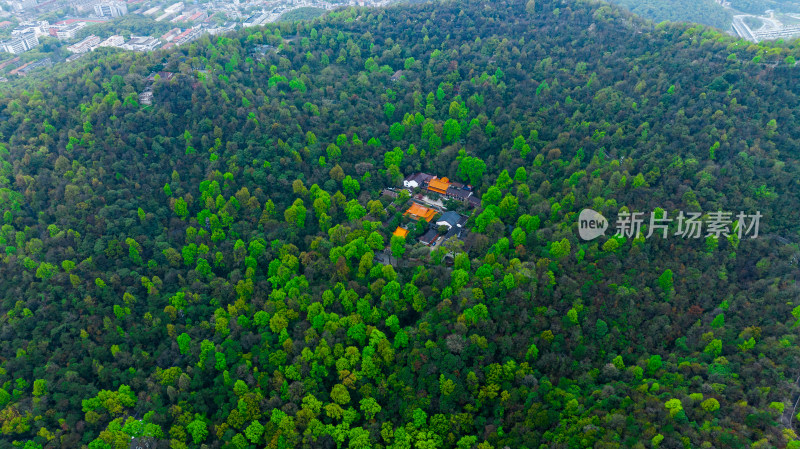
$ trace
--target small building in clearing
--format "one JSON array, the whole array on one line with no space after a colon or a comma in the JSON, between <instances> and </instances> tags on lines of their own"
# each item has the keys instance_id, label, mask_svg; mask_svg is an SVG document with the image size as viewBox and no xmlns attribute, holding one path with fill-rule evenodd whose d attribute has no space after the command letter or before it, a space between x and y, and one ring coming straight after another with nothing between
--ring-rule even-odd
<instances>
[{"instance_id":1,"label":"small building in clearing","mask_svg":"<svg viewBox=\"0 0 800 449\"><path fill-rule=\"evenodd\" d=\"M412 203L411 207L406 211L404 215L408 215L411 219L416 220L424 219L426 222L431 223L433 219L437 212L433 209L426 207L416 203Z\"/></svg>"},{"instance_id":2,"label":"small building in clearing","mask_svg":"<svg viewBox=\"0 0 800 449\"><path fill-rule=\"evenodd\" d=\"M434 179L434 176L426 173L415 173L415 174L408 176L403 182L405 188L413 189L418 187L421 188L425 188L430 180Z\"/></svg>"},{"instance_id":3,"label":"small building in clearing","mask_svg":"<svg viewBox=\"0 0 800 449\"><path fill-rule=\"evenodd\" d=\"M428 184L428 190L434 192L444 195L446 195L449 187L450 187L450 183L448 178L444 177L445 178L435 178L431 180Z\"/></svg>"},{"instance_id":4,"label":"small building in clearing","mask_svg":"<svg viewBox=\"0 0 800 449\"><path fill-rule=\"evenodd\" d=\"M462 224L462 217L465 223L466 219L456 212L452 211L445 212L437 221L436 224L438 226L445 226L449 229L455 227L461 228Z\"/></svg>"},{"instance_id":5,"label":"small building in clearing","mask_svg":"<svg viewBox=\"0 0 800 449\"><path fill-rule=\"evenodd\" d=\"M409 233L409 230L399 227L397 227L393 234L395 236L406 238Z\"/></svg>"},{"instance_id":6,"label":"small building in clearing","mask_svg":"<svg viewBox=\"0 0 800 449\"><path fill-rule=\"evenodd\" d=\"M434 229L428 229L426 233L419 237L419 242L427 246L433 246L439 237L439 233Z\"/></svg>"},{"instance_id":7,"label":"small building in clearing","mask_svg":"<svg viewBox=\"0 0 800 449\"><path fill-rule=\"evenodd\" d=\"M398 193L392 190L387 189L383 189L381 193L384 196L386 196L390 198L398 198Z\"/></svg>"},{"instance_id":8,"label":"small building in clearing","mask_svg":"<svg viewBox=\"0 0 800 449\"><path fill-rule=\"evenodd\" d=\"M439 178L439 177L425 173L415 173L403 179L403 187L410 191L417 188L421 189L423 194L428 193L434 193L460 201L465 202L471 207L475 207L480 204L480 199L476 197L471 186L452 181L446 177Z\"/></svg>"}]
</instances>

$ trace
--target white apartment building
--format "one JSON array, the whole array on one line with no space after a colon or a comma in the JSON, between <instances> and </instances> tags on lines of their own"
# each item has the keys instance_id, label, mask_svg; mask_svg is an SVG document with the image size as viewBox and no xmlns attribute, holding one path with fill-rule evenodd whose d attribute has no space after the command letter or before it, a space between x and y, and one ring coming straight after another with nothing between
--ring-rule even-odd
<instances>
[{"instance_id":1,"label":"white apartment building","mask_svg":"<svg viewBox=\"0 0 800 449\"><path fill-rule=\"evenodd\" d=\"M17 54L25 52L39 45L39 41L35 33L29 33L27 34L20 35L8 41L0 43L0 49L8 53Z\"/></svg>"},{"instance_id":2,"label":"white apartment building","mask_svg":"<svg viewBox=\"0 0 800 449\"><path fill-rule=\"evenodd\" d=\"M114 35L105 40L101 42L96 46L100 47L121 47L124 43L124 37L119 35Z\"/></svg>"},{"instance_id":3,"label":"white apartment building","mask_svg":"<svg viewBox=\"0 0 800 449\"><path fill-rule=\"evenodd\" d=\"M127 5L123 2L102 2L94 5L94 10L96 15L100 17L119 17L124 15L128 13Z\"/></svg>"},{"instance_id":4,"label":"white apartment building","mask_svg":"<svg viewBox=\"0 0 800 449\"><path fill-rule=\"evenodd\" d=\"M138 51L142 52L155 50L157 48L162 44L158 39L148 36L131 36L131 39L127 43L123 44L121 48L134 51Z\"/></svg>"},{"instance_id":5,"label":"white apartment building","mask_svg":"<svg viewBox=\"0 0 800 449\"><path fill-rule=\"evenodd\" d=\"M49 34L49 30L50 26L49 22L45 21L27 21L25 22L20 22L17 28L11 31L12 36L27 35L25 34L34 33L38 37L44 36Z\"/></svg>"},{"instance_id":6,"label":"white apartment building","mask_svg":"<svg viewBox=\"0 0 800 449\"><path fill-rule=\"evenodd\" d=\"M93 50L100 42L100 38L95 35L91 35L75 44L71 45L67 47L67 50L73 53L85 53Z\"/></svg>"},{"instance_id":7,"label":"white apartment building","mask_svg":"<svg viewBox=\"0 0 800 449\"><path fill-rule=\"evenodd\" d=\"M184 5L182 2L178 2L164 9L165 13L172 14L176 13L184 9Z\"/></svg>"},{"instance_id":8,"label":"white apartment building","mask_svg":"<svg viewBox=\"0 0 800 449\"><path fill-rule=\"evenodd\" d=\"M56 35L59 40L67 40L75 38L78 31L87 26L86 22L76 22L65 26L57 30Z\"/></svg>"}]
</instances>

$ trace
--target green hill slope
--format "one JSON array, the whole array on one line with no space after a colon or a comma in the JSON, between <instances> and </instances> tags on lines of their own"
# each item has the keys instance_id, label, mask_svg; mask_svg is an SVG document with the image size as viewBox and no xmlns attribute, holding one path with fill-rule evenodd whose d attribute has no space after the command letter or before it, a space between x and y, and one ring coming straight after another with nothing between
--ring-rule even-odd
<instances>
[{"instance_id":1,"label":"green hill slope","mask_svg":"<svg viewBox=\"0 0 800 449\"><path fill-rule=\"evenodd\" d=\"M0 447L130 447L287 448L800 447L795 433L798 366L798 142L797 49L746 44L701 26L651 25L602 2L556 1L443 2L385 9L348 8L302 24L281 23L203 39L166 53L108 55L81 70L0 95ZM443 203L467 216L464 236L431 249L415 241L427 229L403 214L411 204L408 193L395 198L380 193L419 171L471 185L481 204ZM758 238L705 234L716 211L762 215ZM590 242L578 238L578 213L590 207L608 217L612 230ZM613 238L615 222L628 211L647 213L643 237ZM701 213L705 232L698 239L677 236L679 211ZM668 238L647 235L650 212L661 208L672 218ZM392 236L398 226L410 228L407 238Z\"/></svg>"},{"instance_id":2,"label":"green hill slope","mask_svg":"<svg viewBox=\"0 0 800 449\"><path fill-rule=\"evenodd\" d=\"M665 21L698 23L718 28L722 30L727 30L731 28L732 13L713 0L610 0L611 2L622 6L634 13L657 22Z\"/></svg>"}]
</instances>

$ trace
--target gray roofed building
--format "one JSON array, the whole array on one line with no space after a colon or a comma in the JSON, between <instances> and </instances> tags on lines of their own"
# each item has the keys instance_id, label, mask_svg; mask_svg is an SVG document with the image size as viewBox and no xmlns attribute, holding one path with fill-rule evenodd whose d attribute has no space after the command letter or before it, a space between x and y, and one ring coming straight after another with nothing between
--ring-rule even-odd
<instances>
[{"instance_id":1,"label":"gray roofed building","mask_svg":"<svg viewBox=\"0 0 800 449\"><path fill-rule=\"evenodd\" d=\"M456 212L452 211L445 212L437 221L436 224L438 226L446 226L449 228L456 227L460 227L460 223L462 218L461 215Z\"/></svg>"},{"instance_id":2,"label":"gray roofed building","mask_svg":"<svg viewBox=\"0 0 800 449\"><path fill-rule=\"evenodd\" d=\"M433 244L439 236L438 232L434 229L428 229L426 233L419 237L419 241L424 244L429 246Z\"/></svg>"},{"instance_id":3,"label":"gray roofed building","mask_svg":"<svg viewBox=\"0 0 800 449\"><path fill-rule=\"evenodd\" d=\"M403 180L404 187L409 188L423 187L427 185L435 176L425 173L415 173L405 178L404 182Z\"/></svg>"},{"instance_id":4,"label":"gray roofed building","mask_svg":"<svg viewBox=\"0 0 800 449\"><path fill-rule=\"evenodd\" d=\"M122 45L122 48L134 51L144 52L145 51L153 51L161 44L159 40L155 38L148 36L135 36L131 35L131 39L126 43Z\"/></svg>"},{"instance_id":5,"label":"gray roofed building","mask_svg":"<svg viewBox=\"0 0 800 449\"><path fill-rule=\"evenodd\" d=\"M21 76L27 75L27 73L33 70L44 67L48 67L52 65L52 60L49 58L45 58L30 64L19 70L18 74Z\"/></svg>"},{"instance_id":6,"label":"gray roofed building","mask_svg":"<svg viewBox=\"0 0 800 449\"><path fill-rule=\"evenodd\" d=\"M387 189L383 189L381 193L383 194L381 195L387 196L391 198L396 198L398 197L398 193L392 190Z\"/></svg>"},{"instance_id":7,"label":"gray roofed building","mask_svg":"<svg viewBox=\"0 0 800 449\"><path fill-rule=\"evenodd\" d=\"M451 185L448 189L446 195L462 201L467 200L471 195L472 197L472 192L462 187L458 187Z\"/></svg>"}]
</instances>

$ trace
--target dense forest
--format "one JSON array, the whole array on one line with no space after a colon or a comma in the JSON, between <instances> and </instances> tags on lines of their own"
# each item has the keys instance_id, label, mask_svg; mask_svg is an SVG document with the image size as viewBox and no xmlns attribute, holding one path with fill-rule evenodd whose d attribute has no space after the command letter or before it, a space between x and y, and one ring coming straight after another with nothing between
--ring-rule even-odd
<instances>
[{"instance_id":1,"label":"dense forest","mask_svg":"<svg viewBox=\"0 0 800 449\"><path fill-rule=\"evenodd\" d=\"M800 390L799 188L800 93L797 45L752 44L700 25L654 24L606 3L583 0L498 1L449 1L377 9L345 8L309 22L275 24L202 39L168 52L98 54L91 63L0 95L0 448L180 448L799 448L797 406ZM607 234L587 243L578 237L578 212L593 207L613 223L626 212L698 213L707 224L715 211L762 213L758 237L729 235L682 238L671 223L668 238ZM432 249L416 242L425 224L409 224L410 194L382 195L419 171L471 185L481 204L445 203L469 217L463 238L452 238ZM412 229L405 238L393 234L399 225ZM138 100L151 89L152 106Z\"/></svg>"},{"instance_id":2,"label":"dense forest","mask_svg":"<svg viewBox=\"0 0 800 449\"><path fill-rule=\"evenodd\" d=\"M325 10L321 8L311 7L304 7L300 8L294 9L285 13L280 16L279 20L284 21L291 22L296 21L309 20L314 19L324 14Z\"/></svg>"},{"instance_id":3,"label":"dense forest","mask_svg":"<svg viewBox=\"0 0 800 449\"><path fill-rule=\"evenodd\" d=\"M730 29L732 18L731 10L725 8L713 0L610 0L611 2L622 6L639 16L659 22L666 21L699 23L725 30ZM743 2L759 3L763 0L732 0L732 3ZM761 8L760 13L767 8Z\"/></svg>"},{"instance_id":4,"label":"dense forest","mask_svg":"<svg viewBox=\"0 0 800 449\"><path fill-rule=\"evenodd\" d=\"M762 15L768 10L774 10L779 12L794 13L800 13L800 3L796 0L730 0L731 6L736 9L751 14Z\"/></svg>"}]
</instances>

